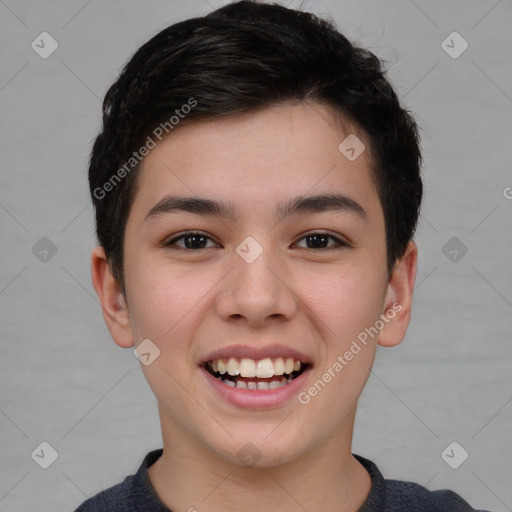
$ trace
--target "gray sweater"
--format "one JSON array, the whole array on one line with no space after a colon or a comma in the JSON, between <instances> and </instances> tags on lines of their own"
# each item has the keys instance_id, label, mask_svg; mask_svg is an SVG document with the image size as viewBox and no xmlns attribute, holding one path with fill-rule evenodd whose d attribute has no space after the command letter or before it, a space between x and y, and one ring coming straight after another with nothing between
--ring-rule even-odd
<instances>
[{"instance_id":1,"label":"gray sweater","mask_svg":"<svg viewBox=\"0 0 512 512\"><path fill-rule=\"evenodd\" d=\"M430 491L424 487L416 483L384 479L380 471L374 463L358 455L354 455L370 474L372 482L371 490L365 502L358 512L487 512L474 510L465 500L455 493L449 490ZM150 452L146 455L136 474L126 477L123 482L105 490L88 499L77 508L74 512L172 512L161 501L151 485L147 470L163 453L162 448Z\"/></svg>"}]
</instances>

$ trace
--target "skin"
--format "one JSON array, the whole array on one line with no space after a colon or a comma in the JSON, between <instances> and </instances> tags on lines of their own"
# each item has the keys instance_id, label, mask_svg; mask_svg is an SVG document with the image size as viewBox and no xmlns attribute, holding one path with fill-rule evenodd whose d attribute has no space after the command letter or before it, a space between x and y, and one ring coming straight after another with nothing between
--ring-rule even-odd
<instances>
[{"instance_id":1,"label":"skin","mask_svg":"<svg viewBox=\"0 0 512 512\"><path fill-rule=\"evenodd\" d=\"M409 324L418 250L413 240L387 279L384 216L370 173L369 150L351 163L337 147L352 132L370 148L365 135L326 106L307 102L278 106L180 127L148 154L142 165L139 185L124 233L126 298L114 279L100 245L92 252L92 281L103 307L104 319L116 344L127 349L148 338L160 348L160 356L149 366L140 365L158 401L164 448L163 456L149 469L150 480L163 503L176 512L195 508L201 511L259 511L279 506L280 510L326 510L357 511L369 493L372 482L367 472L350 453L357 402L371 370L377 345L394 346L402 342ZM275 409L249 411L222 401L199 375L198 363L213 349L237 343L252 346L280 343L297 349L311 357L313 368L301 391L307 390L350 346L359 333L371 326L397 302L402 306L391 321L307 404L303 405L294 397ZM301 195L340 192L359 202L367 214L366 221L349 211L296 214L277 223L272 216L278 202ZM190 212L167 213L144 220L148 210L169 193L231 201L238 210L237 218L204 217ZM174 247L161 244L188 230L195 230L208 237L206 248L186 250L183 238ZM253 263L247 263L235 250L248 235L254 238L264 251ZM261 457L253 467L244 466L236 454L248 441L257 447ZM319 249L305 235L326 230L350 244L339 248L329 237Z\"/></svg>"}]
</instances>

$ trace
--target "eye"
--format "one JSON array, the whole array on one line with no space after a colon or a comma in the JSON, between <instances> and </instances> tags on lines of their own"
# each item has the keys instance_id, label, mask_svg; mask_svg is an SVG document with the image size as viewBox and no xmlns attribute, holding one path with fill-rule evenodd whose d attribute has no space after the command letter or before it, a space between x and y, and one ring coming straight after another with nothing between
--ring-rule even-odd
<instances>
[{"instance_id":1,"label":"eye","mask_svg":"<svg viewBox=\"0 0 512 512\"><path fill-rule=\"evenodd\" d=\"M205 249L210 248L206 246L208 240L214 243L210 247L218 247L219 245L211 238L199 232L192 231L188 231L178 236L175 237L170 240L163 243L162 246L167 247L176 246L188 250ZM350 245L338 237L327 232L313 232L302 237L299 241L306 240L307 249L318 249L323 250L334 249L342 247L347 247ZM329 239L334 241L334 245L327 246ZM177 244L182 241L184 245Z\"/></svg>"},{"instance_id":2,"label":"eye","mask_svg":"<svg viewBox=\"0 0 512 512\"><path fill-rule=\"evenodd\" d=\"M162 244L165 247L173 246L177 246L182 248L191 250L209 248L204 246L207 240L213 241L211 238L199 232L188 231ZM182 240L184 241L185 247L176 243ZM219 246L215 242L213 246Z\"/></svg>"},{"instance_id":3,"label":"eye","mask_svg":"<svg viewBox=\"0 0 512 512\"><path fill-rule=\"evenodd\" d=\"M315 249L334 249L342 247L347 247L350 245L338 237L329 233L325 232L314 232L306 235L302 237L299 241L304 240L308 240L306 248ZM327 247L325 246L329 239L334 240L335 243L334 246Z\"/></svg>"}]
</instances>

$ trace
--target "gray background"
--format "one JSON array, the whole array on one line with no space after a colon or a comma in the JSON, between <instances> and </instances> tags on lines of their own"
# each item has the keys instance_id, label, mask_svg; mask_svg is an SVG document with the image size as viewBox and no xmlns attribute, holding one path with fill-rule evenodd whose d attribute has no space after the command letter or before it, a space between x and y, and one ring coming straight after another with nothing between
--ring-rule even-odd
<instances>
[{"instance_id":1,"label":"gray background","mask_svg":"<svg viewBox=\"0 0 512 512\"><path fill-rule=\"evenodd\" d=\"M92 208L88 192L86 171L91 144L99 128L101 99L125 62L142 43L171 23L207 12L228 2L210 0L170 1L116 1L84 0L41 2L0 0L0 223L1 229L0 268L0 511L70 511L88 497L134 473L146 452L162 446L156 403L131 349L121 350L109 337L90 278L90 252L95 243ZM379 348L375 368L360 401L353 451L374 460L386 477L416 481L431 489L452 488L475 506L498 511L512 510L511 461L512 379L512 275L510 271L512 204L510 150L512 138L512 1L314 0L304 3L304 10L331 14L346 35L389 61L389 76L406 106L415 112L422 129L426 194L417 239L420 252L413 315L405 342L394 349ZM455 440L470 454L458 470L447 466L440 453ZM42 59L30 46L42 31L48 31L60 46L48 59ZM45 440L59 453L49 469L42 469L30 455ZM461 34L470 47L455 60L440 45L455 30ZM36 244L46 236L58 250L45 256ZM454 236L458 257L443 246ZM468 250L460 259L462 243ZM282 2L297 8L299 2ZM451 459L461 456L458 448Z\"/></svg>"}]
</instances>

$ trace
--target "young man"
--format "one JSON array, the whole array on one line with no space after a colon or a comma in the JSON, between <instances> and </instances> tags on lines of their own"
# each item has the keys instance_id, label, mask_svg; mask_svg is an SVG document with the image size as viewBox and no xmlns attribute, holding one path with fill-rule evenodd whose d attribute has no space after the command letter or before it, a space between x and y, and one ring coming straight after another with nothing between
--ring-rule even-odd
<instances>
[{"instance_id":1,"label":"young man","mask_svg":"<svg viewBox=\"0 0 512 512\"><path fill-rule=\"evenodd\" d=\"M99 243L92 253L92 280L103 307L105 321L116 344L128 348L136 346L145 376L158 401L164 448L148 453L135 475L85 501L76 511L256 511L278 509L282 511L472 511L471 505L451 491L431 492L417 484L384 479L374 463L350 452L358 399L370 373L377 346L396 346L404 338L409 322L418 255L413 239L422 196L421 163L417 125L399 103L374 54L352 45L330 22L276 5L243 1L164 29L136 52L105 97L103 127L93 146L89 172Z\"/></svg>"}]
</instances>

